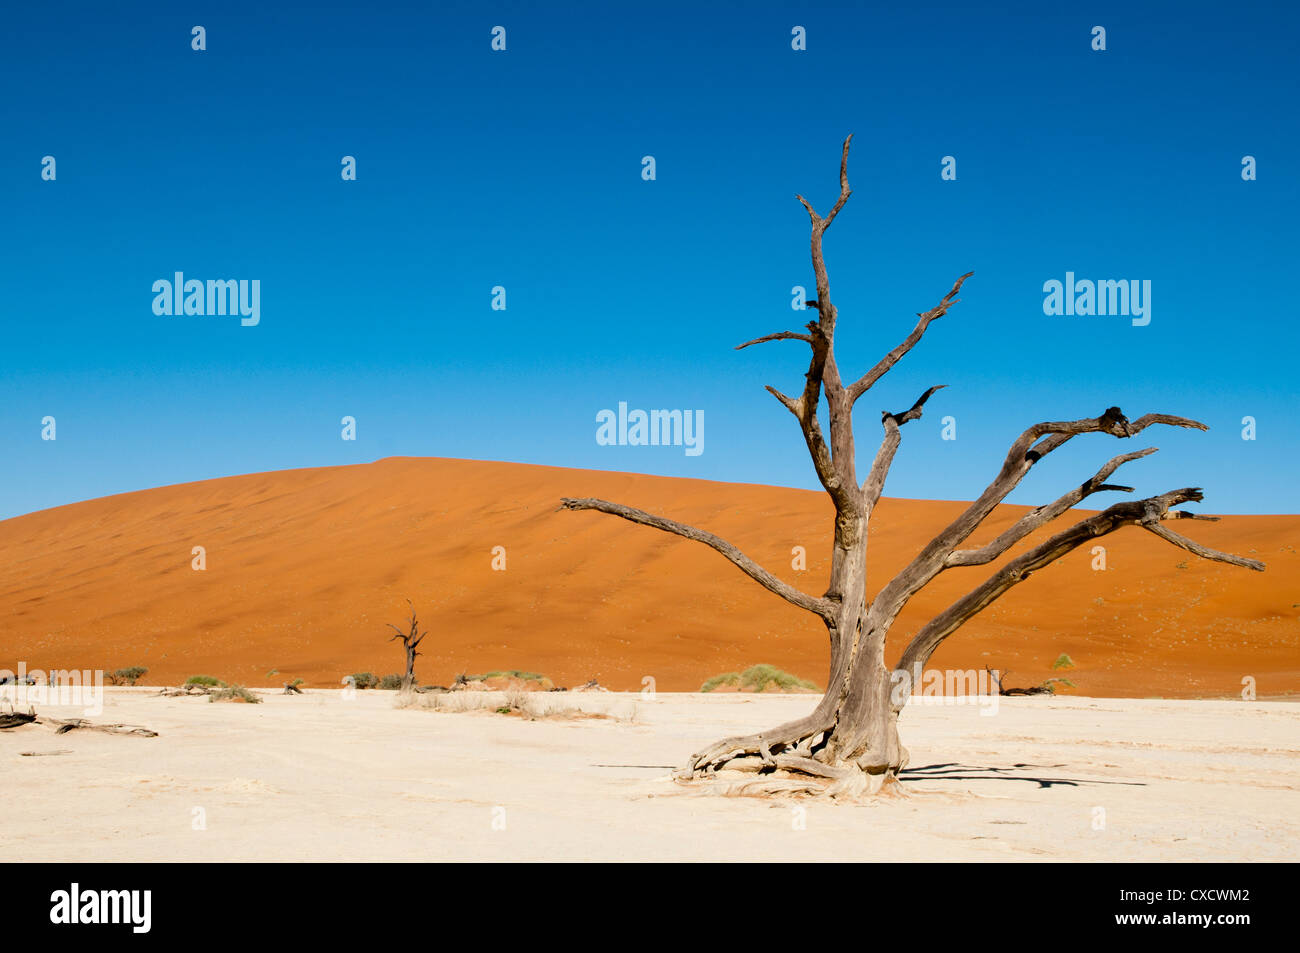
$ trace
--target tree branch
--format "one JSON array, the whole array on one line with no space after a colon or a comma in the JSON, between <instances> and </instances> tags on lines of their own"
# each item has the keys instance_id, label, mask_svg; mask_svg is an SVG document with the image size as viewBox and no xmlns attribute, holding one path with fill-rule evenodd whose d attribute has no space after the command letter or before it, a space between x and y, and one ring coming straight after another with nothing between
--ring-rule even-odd
<instances>
[{"instance_id":1,"label":"tree branch","mask_svg":"<svg viewBox=\"0 0 1300 953\"><path fill-rule=\"evenodd\" d=\"M823 232L829 227L852 193L847 178L847 160L853 134L849 134L846 138L843 145L840 173L840 182L841 190L840 195L835 205L825 219L821 227Z\"/></svg>"},{"instance_id":2,"label":"tree branch","mask_svg":"<svg viewBox=\"0 0 1300 953\"><path fill-rule=\"evenodd\" d=\"M1036 508L1028 513L991 542L977 549L952 551L945 559L945 568L986 564L999 556L1016 543L1040 527L1050 522L1091 494L1104 491L1132 492L1134 488L1107 484L1102 482L1124 463L1150 455L1158 450L1154 447L1113 457L1088 480L1050 504Z\"/></svg>"},{"instance_id":3,"label":"tree branch","mask_svg":"<svg viewBox=\"0 0 1300 953\"><path fill-rule=\"evenodd\" d=\"M736 349L776 340L798 340L809 344L812 351L804 389L797 401L770 387L766 387L797 419L820 481L834 502L839 513L854 514L860 510L861 496L856 479L856 468L851 418L851 402L847 401L833 353L833 338L837 311L830 299L829 282L822 250L822 235L852 194L847 181L847 160L852 138L850 134L843 144L840 173L840 195L830 213L823 219L803 196L795 196L808 213L811 222L810 253L816 280L817 297L805 303L818 310L818 320L807 325L808 335L792 331L778 332L746 342ZM830 420L830 443L823 436L818 414L823 389L826 394Z\"/></svg>"},{"instance_id":4,"label":"tree branch","mask_svg":"<svg viewBox=\"0 0 1300 953\"><path fill-rule=\"evenodd\" d=\"M763 336L746 342L735 347L737 351L753 345L780 340L796 340L811 344L812 340L810 335L789 331L783 331Z\"/></svg>"},{"instance_id":5,"label":"tree branch","mask_svg":"<svg viewBox=\"0 0 1300 953\"><path fill-rule=\"evenodd\" d=\"M562 507L571 510L594 510L618 516L628 521L653 528L705 544L720 553L758 583L792 604L828 620L833 619L833 606L826 600L810 596L779 579L745 555L732 544L715 535L678 522L623 505L592 498L563 498Z\"/></svg>"},{"instance_id":6,"label":"tree branch","mask_svg":"<svg viewBox=\"0 0 1300 953\"><path fill-rule=\"evenodd\" d=\"M935 385L928 389L907 411L897 414L882 412L882 423L885 429L885 433L867 478L863 484L862 490L866 507L868 512L875 506L883 492L885 481L895 455L901 441L901 425L922 417L922 409L927 400L938 390L948 385Z\"/></svg>"},{"instance_id":7,"label":"tree branch","mask_svg":"<svg viewBox=\"0 0 1300 953\"><path fill-rule=\"evenodd\" d=\"M1200 557L1262 572L1267 567L1261 561L1213 550L1182 535L1157 522L1142 522L1142 527L1170 543ZM1198 518L1185 513L1179 512L1169 516L1175 518Z\"/></svg>"},{"instance_id":8,"label":"tree branch","mask_svg":"<svg viewBox=\"0 0 1300 953\"><path fill-rule=\"evenodd\" d=\"M869 371L846 389L851 403L855 401L872 386L918 343L930 324L945 314L950 306L958 302L957 295L966 279L972 276L974 272L969 272L957 279L950 291L937 306L926 312L918 315L919 321L907 338L892 350Z\"/></svg>"},{"instance_id":9,"label":"tree branch","mask_svg":"<svg viewBox=\"0 0 1300 953\"><path fill-rule=\"evenodd\" d=\"M871 610L879 617L893 619L913 595L947 567L947 558L992 512L998 504L1018 485L1034 464L1078 434L1097 432L1123 437L1131 436L1156 423L1206 430L1206 425L1191 419L1164 414L1148 414L1131 423L1118 407L1111 407L1098 417L1071 421L1038 423L1025 430L1012 445L998 474L977 500L925 546L919 554L878 593Z\"/></svg>"},{"instance_id":10,"label":"tree branch","mask_svg":"<svg viewBox=\"0 0 1300 953\"><path fill-rule=\"evenodd\" d=\"M977 500L937 537L935 543L951 552L952 547L962 542L1023 479L1037 462L1075 436L1086 433L1103 433L1119 437L1130 437L1157 423L1203 430L1209 429L1203 423L1187 418L1164 414L1148 414L1131 423L1118 407L1110 407L1100 417L1061 422L1043 422L1026 429L1011 446L999 473Z\"/></svg>"},{"instance_id":11,"label":"tree branch","mask_svg":"<svg viewBox=\"0 0 1300 953\"><path fill-rule=\"evenodd\" d=\"M1205 558L1260 571L1266 567L1261 562L1213 550L1170 531L1159 523L1162 519L1180 517L1168 511L1176 503L1201 500L1203 496L1199 488L1184 488L1143 500L1119 503L1057 534L1003 566L982 584L954 603L923 627L906 647L896 668L912 676L925 665L938 645L969 620L1013 587L1028 578L1031 573L1050 564L1079 546L1128 525L1139 525L1174 544Z\"/></svg>"}]
</instances>

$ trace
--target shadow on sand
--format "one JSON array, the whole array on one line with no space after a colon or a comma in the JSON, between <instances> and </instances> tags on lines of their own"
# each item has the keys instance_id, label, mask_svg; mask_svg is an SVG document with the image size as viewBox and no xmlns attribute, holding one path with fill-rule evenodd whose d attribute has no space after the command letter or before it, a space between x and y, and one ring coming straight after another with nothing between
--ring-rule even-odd
<instances>
[{"instance_id":1,"label":"shadow on sand","mask_svg":"<svg viewBox=\"0 0 1300 953\"><path fill-rule=\"evenodd\" d=\"M904 768L900 775L900 781L939 780L959 781L983 780L1023 781L1037 783L1040 788L1049 788L1055 785L1072 786L1120 785L1127 786L1146 786L1144 782L1102 780L1098 779L1045 777L1037 775L1038 771L1063 768L1067 765L1039 765L1020 763L1006 767L976 766L957 763L946 763ZM1034 770L1034 774L1015 773Z\"/></svg>"}]
</instances>

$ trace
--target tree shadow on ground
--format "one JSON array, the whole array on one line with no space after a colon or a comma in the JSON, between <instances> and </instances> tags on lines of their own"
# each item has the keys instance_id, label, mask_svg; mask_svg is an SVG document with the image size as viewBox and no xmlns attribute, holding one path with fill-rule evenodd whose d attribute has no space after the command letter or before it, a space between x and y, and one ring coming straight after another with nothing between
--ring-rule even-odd
<instances>
[{"instance_id":1,"label":"tree shadow on ground","mask_svg":"<svg viewBox=\"0 0 1300 953\"><path fill-rule=\"evenodd\" d=\"M1076 787L1102 785L1145 786L1145 782L1104 780L1087 778L1067 778L1038 776L1038 771L1056 769L1068 767L1064 764L1048 765L1038 765L1023 763L1003 767L966 765L956 762L905 768L900 772L900 781L941 780L956 781L987 780L1024 781L1038 784L1040 788L1050 788L1056 785ZM1034 770L1033 774L1015 773Z\"/></svg>"}]
</instances>

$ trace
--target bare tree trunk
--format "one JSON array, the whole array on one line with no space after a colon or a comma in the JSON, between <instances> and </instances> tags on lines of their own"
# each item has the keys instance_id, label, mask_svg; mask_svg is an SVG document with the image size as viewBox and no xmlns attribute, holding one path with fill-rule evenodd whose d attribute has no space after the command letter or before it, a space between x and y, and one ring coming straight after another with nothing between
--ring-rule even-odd
<instances>
[{"instance_id":1,"label":"bare tree trunk","mask_svg":"<svg viewBox=\"0 0 1300 953\"><path fill-rule=\"evenodd\" d=\"M416 658L420 653L416 650L428 633L419 631L417 616L413 604L407 600L411 608L411 615L406 632L394 624L388 624L396 633L389 641L400 639L403 644L405 655L405 668L400 685L400 691L410 691L414 684L414 667Z\"/></svg>"},{"instance_id":2,"label":"bare tree trunk","mask_svg":"<svg viewBox=\"0 0 1300 953\"><path fill-rule=\"evenodd\" d=\"M401 684L401 691L409 691L414 683L414 666L417 653L414 645L407 641L405 648L406 652L406 665Z\"/></svg>"},{"instance_id":3,"label":"bare tree trunk","mask_svg":"<svg viewBox=\"0 0 1300 953\"><path fill-rule=\"evenodd\" d=\"M794 399L769 386L767 390L797 419L815 470L836 509L830 577L824 596L811 596L777 578L730 543L711 533L624 505L596 499L563 499L565 509L603 512L710 546L771 592L821 618L829 633L831 662L826 692L812 714L759 734L727 738L692 756L677 777L686 779L727 769L761 775L738 786L741 793L805 791L855 795L897 775L909 760L898 734L897 719L920 673L938 646L964 623L1031 574L1084 543L1128 525L1136 525L1199 556L1257 570L1264 564L1207 548L1168 529L1162 522L1173 519L1213 519L1171 509L1175 504L1201 501L1200 490L1188 488L1113 506L1062 531L1010 561L918 631L894 667L885 662L885 644L890 628L911 597L948 569L988 564L1095 492L1133 490L1104 482L1120 465L1156 452L1151 448L1115 456L1092 477L1051 503L1031 511L986 545L959 550L1039 460L1079 434L1100 433L1126 439L1155 424L1206 430L1205 424L1173 415L1149 414L1130 422L1116 406L1095 418L1034 424L1013 442L997 475L977 499L871 598L867 586L868 526L901 440L901 426L921 417L925 403L944 385L929 387L907 411L881 414L884 436L865 481L857 479L852 414L854 403L918 343L930 325L947 314L969 273L960 277L939 304L922 314L909 336L848 387L842 382L834 353L835 312L822 252L823 235L851 195L846 174L851 135L842 148L839 200L824 219L799 195L811 221L811 256L818 296L806 304L819 313L804 332L786 331L765 335L738 347L788 339L809 344L812 353L803 392ZM824 393L830 427L828 444L819 419L819 405Z\"/></svg>"}]
</instances>

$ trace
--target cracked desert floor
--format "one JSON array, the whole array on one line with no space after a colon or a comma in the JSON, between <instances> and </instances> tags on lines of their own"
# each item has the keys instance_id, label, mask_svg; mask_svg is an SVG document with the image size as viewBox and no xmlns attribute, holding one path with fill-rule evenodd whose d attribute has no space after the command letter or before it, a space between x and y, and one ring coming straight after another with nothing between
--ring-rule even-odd
<instances>
[{"instance_id":1,"label":"cracked desert floor","mask_svg":"<svg viewBox=\"0 0 1300 953\"><path fill-rule=\"evenodd\" d=\"M17 858L54 861L541 860L792 860L1283 861L1300 856L1300 703L1270 701L1001 698L994 714L976 705L908 706L901 727L913 759L898 795L845 804L806 799L763 800L720 796L670 780L670 767L722 735L770 727L815 705L812 695L546 694L538 704L556 711L533 720L492 709L447 712L399 706L394 692L313 690L300 697L265 692L262 705L211 703L204 697L161 697L154 688L108 689L104 709L92 721L146 726L157 738L78 731L61 734L40 723L0 733L0 757L10 798L0 820L0 841ZM46 705L39 713L58 718L80 716L81 710Z\"/></svg>"}]
</instances>

